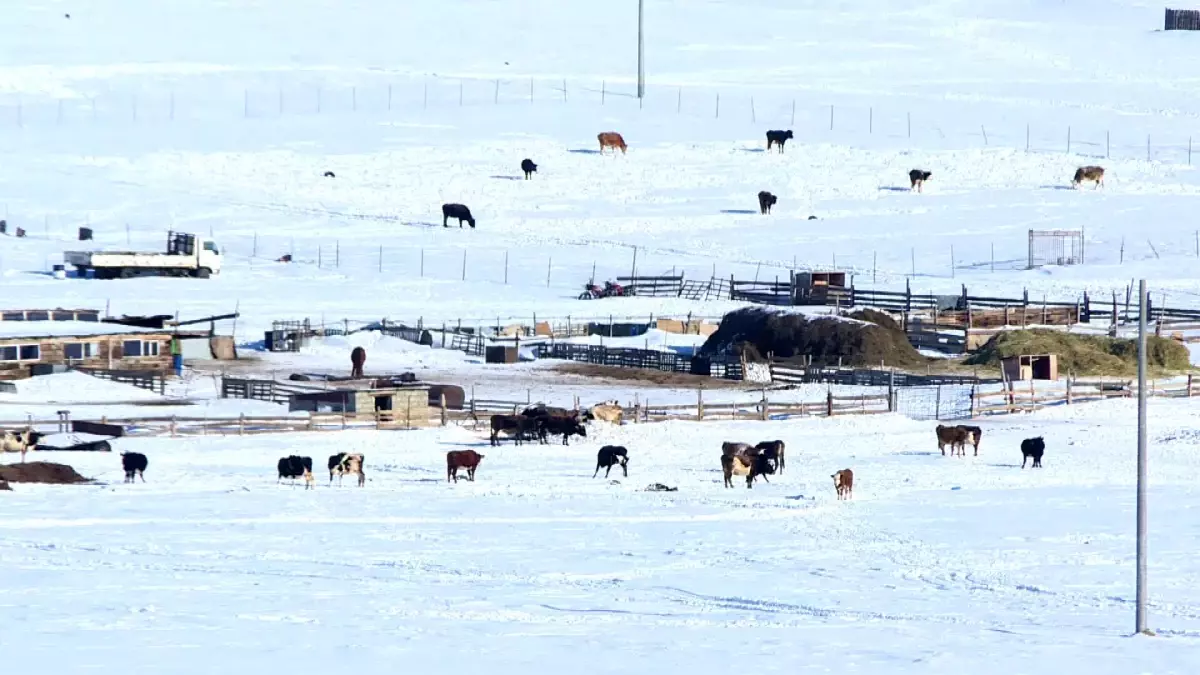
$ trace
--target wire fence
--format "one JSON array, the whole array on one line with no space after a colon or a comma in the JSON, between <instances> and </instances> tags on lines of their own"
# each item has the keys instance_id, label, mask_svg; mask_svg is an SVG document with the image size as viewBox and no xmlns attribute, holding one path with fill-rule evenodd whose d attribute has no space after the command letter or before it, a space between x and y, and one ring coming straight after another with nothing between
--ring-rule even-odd
<instances>
[{"instance_id":1,"label":"wire fence","mask_svg":"<svg viewBox=\"0 0 1200 675\"><path fill-rule=\"evenodd\" d=\"M434 109L568 105L604 106L623 111L643 110L699 119L728 120L769 128L794 128L804 139L823 132L912 141L953 141L973 147L1006 147L1032 152L1058 152L1096 158L1134 159L1192 165L1195 152L1189 120L1148 118L1149 125L1132 124L1116 112L1078 109L1080 120L1055 122L1042 115L1038 121L1019 121L992 105L957 103L955 112L927 113L931 107L950 108L945 102L916 106L917 110L865 103L860 97L839 101L815 101L811 95L794 95L778 90L757 93L731 86L728 90L670 85L648 86L644 99L636 96L636 85L628 82L502 78L498 79L430 77L396 82L377 80L350 85L306 83L265 87L258 81L244 87L226 80L182 89L147 89L126 92L106 91L70 99L0 97L0 125L33 128L118 124L145 125L187 121L257 120L330 115L399 116Z\"/></svg>"}]
</instances>

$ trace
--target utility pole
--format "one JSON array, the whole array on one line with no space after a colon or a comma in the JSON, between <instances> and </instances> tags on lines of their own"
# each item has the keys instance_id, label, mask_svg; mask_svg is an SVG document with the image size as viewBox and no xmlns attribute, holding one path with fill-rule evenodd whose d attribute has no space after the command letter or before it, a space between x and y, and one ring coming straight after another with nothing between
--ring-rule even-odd
<instances>
[{"instance_id":1,"label":"utility pole","mask_svg":"<svg viewBox=\"0 0 1200 675\"><path fill-rule=\"evenodd\" d=\"M638 53L637 57L638 63L638 76L637 95L639 99L644 98L645 86L644 57L643 11L644 7L644 0L638 0Z\"/></svg>"},{"instance_id":2,"label":"utility pole","mask_svg":"<svg viewBox=\"0 0 1200 675\"><path fill-rule=\"evenodd\" d=\"M1137 443L1136 533L1137 540L1136 549L1136 608L1135 613L1136 633L1142 634L1148 631L1146 612L1147 602L1147 514L1146 493L1147 471L1146 388L1146 361L1147 295L1146 282L1143 278L1139 283L1139 324L1137 356L1138 360Z\"/></svg>"}]
</instances>

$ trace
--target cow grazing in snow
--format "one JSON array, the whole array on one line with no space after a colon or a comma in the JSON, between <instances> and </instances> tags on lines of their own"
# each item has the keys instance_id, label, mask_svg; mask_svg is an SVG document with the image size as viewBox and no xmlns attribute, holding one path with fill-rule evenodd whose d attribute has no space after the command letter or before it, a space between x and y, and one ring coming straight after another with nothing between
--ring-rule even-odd
<instances>
[{"instance_id":1,"label":"cow grazing in snow","mask_svg":"<svg viewBox=\"0 0 1200 675\"><path fill-rule=\"evenodd\" d=\"M835 472L832 476L838 500L847 499L852 498L853 482L853 472L848 468Z\"/></svg>"},{"instance_id":2,"label":"cow grazing in snow","mask_svg":"<svg viewBox=\"0 0 1200 675\"><path fill-rule=\"evenodd\" d=\"M362 487L365 483L365 473L364 469L365 457L362 453L341 453L331 455L328 459L328 464L331 484L336 473L340 484L344 475L355 473L358 477L358 486Z\"/></svg>"},{"instance_id":3,"label":"cow grazing in snow","mask_svg":"<svg viewBox=\"0 0 1200 675\"><path fill-rule=\"evenodd\" d=\"M530 159L526 158L521 163L521 168L524 173L526 180L530 180L533 173L537 172L537 165Z\"/></svg>"},{"instance_id":4,"label":"cow grazing in snow","mask_svg":"<svg viewBox=\"0 0 1200 675\"><path fill-rule=\"evenodd\" d=\"M593 477L596 477L600 468L606 468L605 478L607 478L612 467L619 465L622 469L624 478L628 476L628 455L626 447L608 445L601 448L598 453L597 458L597 465Z\"/></svg>"}]
</instances>

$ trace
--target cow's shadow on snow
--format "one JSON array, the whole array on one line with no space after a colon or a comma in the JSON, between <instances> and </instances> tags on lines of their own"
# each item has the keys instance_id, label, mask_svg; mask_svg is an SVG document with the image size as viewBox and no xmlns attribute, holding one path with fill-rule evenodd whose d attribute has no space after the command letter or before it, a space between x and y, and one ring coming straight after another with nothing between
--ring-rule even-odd
<instances>
[{"instance_id":1,"label":"cow's shadow on snow","mask_svg":"<svg viewBox=\"0 0 1200 675\"><path fill-rule=\"evenodd\" d=\"M436 223L431 222L419 221L404 221L400 224L404 226L415 227L426 227L428 228L437 227L441 225Z\"/></svg>"},{"instance_id":2,"label":"cow's shadow on snow","mask_svg":"<svg viewBox=\"0 0 1200 675\"><path fill-rule=\"evenodd\" d=\"M501 180L518 181L524 179L520 176L506 175L493 175L489 178Z\"/></svg>"},{"instance_id":3,"label":"cow's shadow on snow","mask_svg":"<svg viewBox=\"0 0 1200 675\"><path fill-rule=\"evenodd\" d=\"M599 150L591 149L585 149L581 148L579 149L573 149L569 150L570 153L581 154L589 154L596 155L601 154Z\"/></svg>"},{"instance_id":4,"label":"cow's shadow on snow","mask_svg":"<svg viewBox=\"0 0 1200 675\"><path fill-rule=\"evenodd\" d=\"M1072 190L1076 189L1070 186L1058 185L1043 185L1038 187L1039 189L1046 190Z\"/></svg>"},{"instance_id":5,"label":"cow's shadow on snow","mask_svg":"<svg viewBox=\"0 0 1200 675\"><path fill-rule=\"evenodd\" d=\"M932 451L899 451L890 454L904 456L931 456L940 454Z\"/></svg>"},{"instance_id":6,"label":"cow's shadow on snow","mask_svg":"<svg viewBox=\"0 0 1200 675\"><path fill-rule=\"evenodd\" d=\"M883 186L879 188L880 191L899 192L913 192L912 188L908 188L900 186Z\"/></svg>"},{"instance_id":7,"label":"cow's shadow on snow","mask_svg":"<svg viewBox=\"0 0 1200 675\"><path fill-rule=\"evenodd\" d=\"M765 149L761 148L740 148L741 152L754 153L766 153Z\"/></svg>"},{"instance_id":8,"label":"cow's shadow on snow","mask_svg":"<svg viewBox=\"0 0 1200 675\"><path fill-rule=\"evenodd\" d=\"M726 214L745 214L752 215L758 212L750 209L722 209L719 213Z\"/></svg>"},{"instance_id":9,"label":"cow's shadow on snow","mask_svg":"<svg viewBox=\"0 0 1200 675\"><path fill-rule=\"evenodd\" d=\"M993 463L986 463L985 466L997 468L1013 468L1017 469L1021 468L1021 465L1013 463L1009 464Z\"/></svg>"}]
</instances>

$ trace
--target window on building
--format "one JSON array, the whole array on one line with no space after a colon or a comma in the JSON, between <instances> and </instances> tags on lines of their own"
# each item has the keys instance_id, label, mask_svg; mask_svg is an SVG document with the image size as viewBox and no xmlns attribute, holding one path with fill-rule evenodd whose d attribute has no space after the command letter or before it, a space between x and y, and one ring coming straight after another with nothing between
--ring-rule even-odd
<instances>
[{"instance_id":1,"label":"window on building","mask_svg":"<svg viewBox=\"0 0 1200 675\"><path fill-rule=\"evenodd\" d=\"M29 345L14 345L0 346L0 362L33 361L40 360L40 345L36 344Z\"/></svg>"},{"instance_id":2,"label":"window on building","mask_svg":"<svg viewBox=\"0 0 1200 675\"><path fill-rule=\"evenodd\" d=\"M64 346L65 357L69 360L82 360L86 359L97 358L99 354L99 344L92 342L86 342L84 343L69 343Z\"/></svg>"},{"instance_id":3,"label":"window on building","mask_svg":"<svg viewBox=\"0 0 1200 675\"><path fill-rule=\"evenodd\" d=\"M52 312L51 319L55 321L72 321L75 317L75 313L71 311L60 310Z\"/></svg>"},{"instance_id":4,"label":"window on building","mask_svg":"<svg viewBox=\"0 0 1200 675\"><path fill-rule=\"evenodd\" d=\"M28 321L46 321L50 320L50 313L47 311L38 310L36 311L27 311L24 318Z\"/></svg>"},{"instance_id":5,"label":"window on building","mask_svg":"<svg viewBox=\"0 0 1200 675\"><path fill-rule=\"evenodd\" d=\"M123 341L123 356L129 358L158 356L160 352L160 343L156 341L132 340Z\"/></svg>"},{"instance_id":6,"label":"window on building","mask_svg":"<svg viewBox=\"0 0 1200 675\"><path fill-rule=\"evenodd\" d=\"M15 312L6 312L0 313L0 319L7 321L21 321L25 320L25 315L23 311L17 311Z\"/></svg>"}]
</instances>

